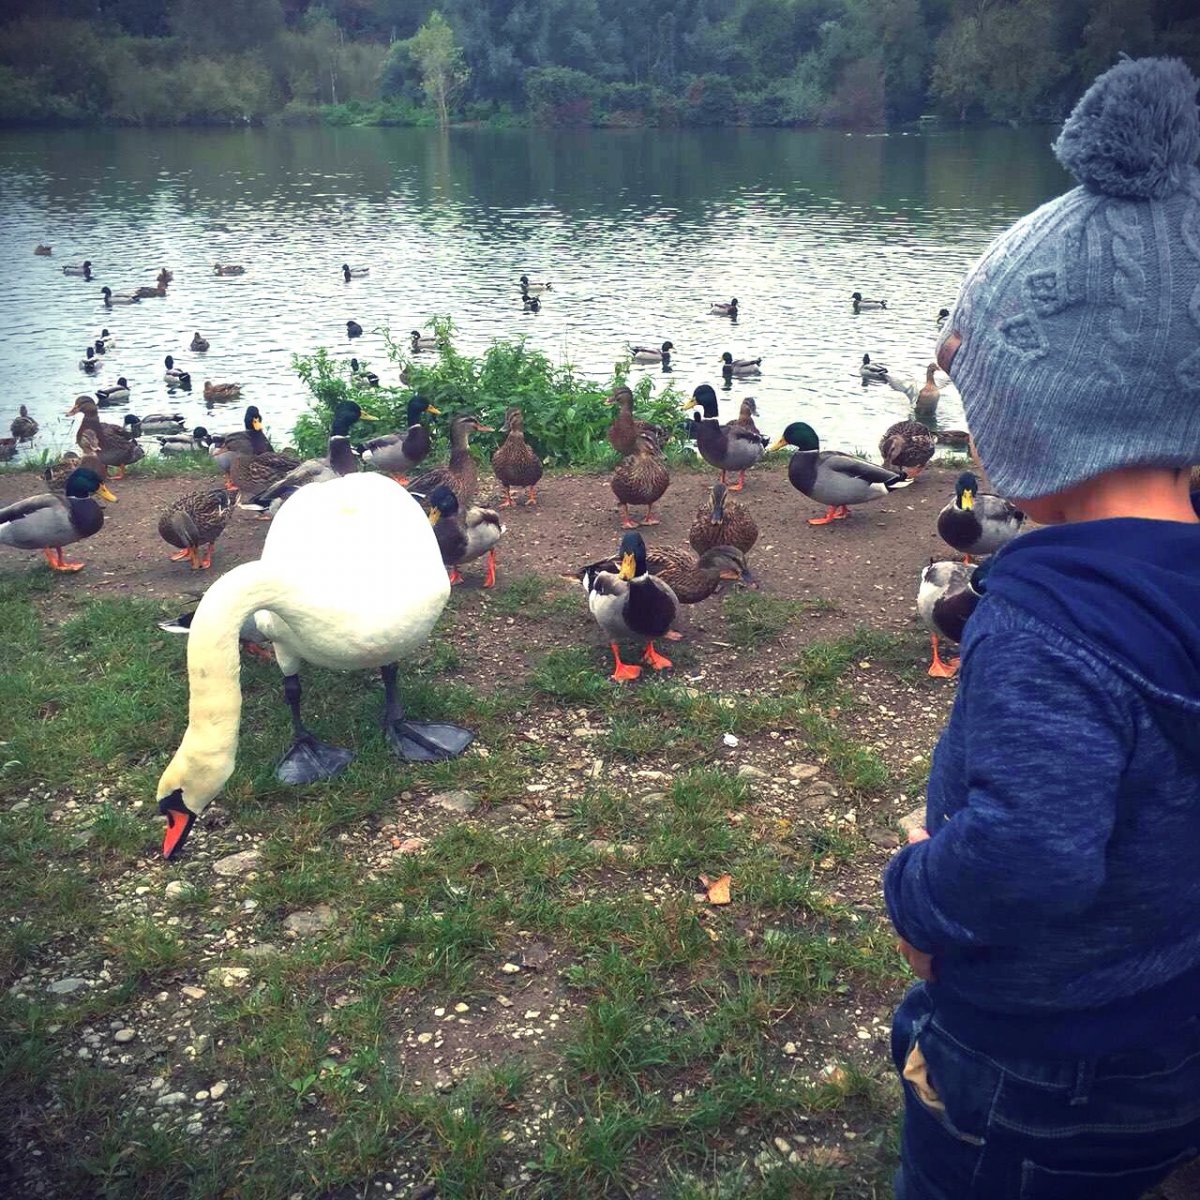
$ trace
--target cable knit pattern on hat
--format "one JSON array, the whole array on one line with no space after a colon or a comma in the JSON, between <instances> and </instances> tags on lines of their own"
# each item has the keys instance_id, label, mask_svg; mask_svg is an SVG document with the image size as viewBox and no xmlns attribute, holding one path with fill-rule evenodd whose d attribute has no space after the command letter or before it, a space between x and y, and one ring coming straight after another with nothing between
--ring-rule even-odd
<instances>
[{"instance_id":1,"label":"cable knit pattern on hat","mask_svg":"<svg viewBox=\"0 0 1200 1200\"><path fill-rule=\"evenodd\" d=\"M1081 185L1023 218L996 239L968 275L942 334L942 341L957 333L962 339L950 367L980 454L995 490L1019 499L1047 495L1119 466L1146 464L1181 467L1200 463L1200 170L1200 118L1196 103L1197 82L1182 62L1168 59L1123 60L1096 80L1067 119L1053 149Z\"/></svg>"}]
</instances>

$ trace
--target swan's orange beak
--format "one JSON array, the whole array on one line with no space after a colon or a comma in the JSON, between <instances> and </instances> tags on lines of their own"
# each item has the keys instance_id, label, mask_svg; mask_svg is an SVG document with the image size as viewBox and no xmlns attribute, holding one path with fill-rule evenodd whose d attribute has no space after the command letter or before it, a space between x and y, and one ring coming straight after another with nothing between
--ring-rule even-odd
<instances>
[{"instance_id":1,"label":"swan's orange beak","mask_svg":"<svg viewBox=\"0 0 1200 1200\"><path fill-rule=\"evenodd\" d=\"M162 851L164 858L171 859L181 850L186 841L196 817L183 803L181 790L177 789L159 801L159 811L166 819L166 823Z\"/></svg>"}]
</instances>

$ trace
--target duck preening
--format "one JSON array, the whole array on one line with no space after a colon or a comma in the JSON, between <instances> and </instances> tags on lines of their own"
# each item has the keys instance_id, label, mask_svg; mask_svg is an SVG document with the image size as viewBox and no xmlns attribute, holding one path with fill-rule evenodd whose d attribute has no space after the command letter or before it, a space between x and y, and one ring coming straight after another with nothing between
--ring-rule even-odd
<instances>
[{"instance_id":1,"label":"duck preening","mask_svg":"<svg viewBox=\"0 0 1200 1200\"><path fill-rule=\"evenodd\" d=\"M821 451L815 431L804 422L792 422L768 449L773 451L788 443L796 448L788 465L789 482L797 491L827 506L824 516L809 519L808 524L821 525L850 516L849 507L881 498L891 492L908 486L912 481L903 475L872 463L833 451Z\"/></svg>"},{"instance_id":2,"label":"duck preening","mask_svg":"<svg viewBox=\"0 0 1200 1200\"><path fill-rule=\"evenodd\" d=\"M483 588L492 588L496 583L495 548L505 529L496 511L472 505L465 513L461 511L456 496L449 486L441 484L427 498L429 520L434 529L444 565L448 568L450 585L461 583L462 577L457 567L486 555L487 561Z\"/></svg>"},{"instance_id":3,"label":"duck preening","mask_svg":"<svg viewBox=\"0 0 1200 1200\"><path fill-rule=\"evenodd\" d=\"M110 501L114 498L96 472L84 467L73 469L66 480L63 495L41 494L19 501L0 510L0 544L27 550L41 550L52 570L73 572L83 569L83 562L66 561L61 548L95 535L103 526L104 514L94 495Z\"/></svg>"},{"instance_id":4,"label":"duck preening","mask_svg":"<svg viewBox=\"0 0 1200 1200\"><path fill-rule=\"evenodd\" d=\"M930 676L948 678L956 674L958 659L942 660L939 653L939 636L957 644L961 642L966 621L973 612L980 598L974 578L977 568L973 565L949 561L931 561L921 572L917 603L918 615L930 631L932 660L927 672Z\"/></svg>"},{"instance_id":5,"label":"duck preening","mask_svg":"<svg viewBox=\"0 0 1200 1200\"><path fill-rule=\"evenodd\" d=\"M859 292L855 291L851 295L853 308L855 312L863 310L882 309L887 309L887 300L866 298Z\"/></svg>"},{"instance_id":6,"label":"duck preening","mask_svg":"<svg viewBox=\"0 0 1200 1200\"><path fill-rule=\"evenodd\" d=\"M268 531L260 559L234 568L209 587L192 619L188 640L189 720L181 745L160 778L157 793L158 810L167 820L162 853L170 859L182 848L197 818L220 791L235 768L241 708L239 638L245 619L253 613L257 629L271 641L283 678L283 693L292 717L293 741L275 771L280 782L301 785L340 774L354 756L350 751L320 742L302 721L300 670L303 663L339 670L379 669L384 687L383 729L392 752L404 760L433 761L460 755L473 738L471 731L451 724L412 721L406 716L396 690L398 664L407 664L429 636L449 597L450 587L432 527L417 501L389 480L358 473L300 491L285 505Z\"/></svg>"},{"instance_id":7,"label":"duck preening","mask_svg":"<svg viewBox=\"0 0 1200 1200\"><path fill-rule=\"evenodd\" d=\"M526 441L524 435L524 419L522 411L514 406L506 410L504 430L505 439L492 455L491 463L494 474L504 488L504 495L500 507L513 506L512 487L522 487L526 488L526 507L536 506L536 486L543 474L543 466L540 457Z\"/></svg>"},{"instance_id":8,"label":"duck preening","mask_svg":"<svg viewBox=\"0 0 1200 1200\"><path fill-rule=\"evenodd\" d=\"M932 458L936 445L935 437L924 424L910 419L893 424L886 430L879 444L879 450L885 467L898 473L904 473L910 478L916 478Z\"/></svg>"},{"instance_id":9,"label":"duck preening","mask_svg":"<svg viewBox=\"0 0 1200 1200\"><path fill-rule=\"evenodd\" d=\"M715 390L708 384L701 384L694 390L692 400L683 404L685 410L698 405L704 415L692 424L697 447L702 458L721 471L720 482L725 483L726 472L738 471L738 483L729 486L729 491L741 491L745 483L745 472L760 459L764 451L763 439L756 429L752 430L734 421L721 426L718 420L718 406Z\"/></svg>"},{"instance_id":10,"label":"duck preening","mask_svg":"<svg viewBox=\"0 0 1200 1200\"><path fill-rule=\"evenodd\" d=\"M976 476L971 472L963 472L956 481L954 498L940 512L937 522L938 533L947 544L964 554L968 559L993 553L1018 535L1027 515L1011 502L997 495L980 492Z\"/></svg>"},{"instance_id":11,"label":"duck preening","mask_svg":"<svg viewBox=\"0 0 1200 1200\"><path fill-rule=\"evenodd\" d=\"M648 573L646 546L640 534L631 531L624 534L619 544L615 572L606 569L610 564L597 564L583 568L577 575L588 598L589 610L609 640L614 661L613 680L620 682L635 679L641 674L641 666L621 661L619 645L623 641L636 641L644 645L642 661L656 671L671 667L671 661L654 650L654 641L665 636L671 628L678 614L679 600L669 585Z\"/></svg>"},{"instance_id":12,"label":"duck preening","mask_svg":"<svg viewBox=\"0 0 1200 1200\"><path fill-rule=\"evenodd\" d=\"M420 417L426 413L437 415L441 412L417 393L408 400L406 412L407 428L404 432L391 433L354 446L354 450L362 459L402 485L408 485L408 473L428 456L432 443L429 431L421 422Z\"/></svg>"}]
</instances>

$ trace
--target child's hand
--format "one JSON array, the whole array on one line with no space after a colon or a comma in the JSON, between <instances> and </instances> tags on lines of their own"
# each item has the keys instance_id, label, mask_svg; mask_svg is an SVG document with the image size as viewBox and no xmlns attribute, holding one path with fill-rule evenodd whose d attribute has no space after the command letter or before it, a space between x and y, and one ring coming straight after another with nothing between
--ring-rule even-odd
<instances>
[{"instance_id":1,"label":"child's hand","mask_svg":"<svg viewBox=\"0 0 1200 1200\"><path fill-rule=\"evenodd\" d=\"M910 831L908 835L907 842L911 844L930 839L930 833L924 828L918 828Z\"/></svg>"},{"instance_id":2,"label":"child's hand","mask_svg":"<svg viewBox=\"0 0 1200 1200\"><path fill-rule=\"evenodd\" d=\"M902 938L897 942L897 947L908 963L910 968L917 977L926 981L933 981L932 955L919 950Z\"/></svg>"}]
</instances>

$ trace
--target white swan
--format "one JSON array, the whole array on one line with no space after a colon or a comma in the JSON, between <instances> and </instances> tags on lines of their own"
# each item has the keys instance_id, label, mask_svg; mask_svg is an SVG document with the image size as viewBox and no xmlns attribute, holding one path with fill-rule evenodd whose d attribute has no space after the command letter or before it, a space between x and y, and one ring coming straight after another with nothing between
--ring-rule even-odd
<instances>
[{"instance_id":1,"label":"white swan","mask_svg":"<svg viewBox=\"0 0 1200 1200\"><path fill-rule=\"evenodd\" d=\"M293 741L275 773L283 783L305 783L339 774L353 757L349 751L322 743L305 728L300 715L300 663L344 670L380 668L385 690L384 731L393 752L407 760L432 761L460 754L473 738L470 731L453 725L407 721L396 695L397 662L421 645L428 637L449 596L450 587L433 530L418 502L391 481L374 475L351 475L297 492L271 525L259 560L236 567L212 585L195 612L188 637L189 723L179 748L160 778L157 793L159 812L167 818L162 854L172 858L184 844L193 824L232 774L236 759L241 706L239 636L245 618L253 613L258 630L272 642L293 724Z\"/></svg>"}]
</instances>

